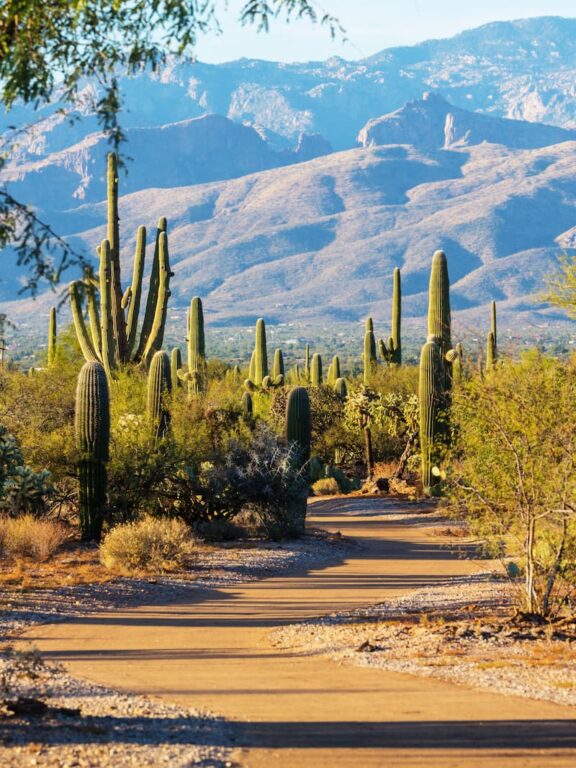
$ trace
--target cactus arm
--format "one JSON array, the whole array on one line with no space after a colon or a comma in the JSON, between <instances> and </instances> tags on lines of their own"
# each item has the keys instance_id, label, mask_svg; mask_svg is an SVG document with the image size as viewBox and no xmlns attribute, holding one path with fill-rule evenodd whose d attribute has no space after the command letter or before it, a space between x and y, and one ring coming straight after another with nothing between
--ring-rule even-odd
<instances>
[{"instance_id":1,"label":"cactus arm","mask_svg":"<svg viewBox=\"0 0 576 768\"><path fill-rule=\"evenodd\" d=\"M101 326L96 296L94 289L89 287L87 300L88 306L88 312L90 332L94 349L99 360L102 361L101 350Z\"/></svg>"},{"instance_id":2,"label":"cactus arm","mask_svg":"<svg viewBox=\"0 0 576 768\"><path fill-rule=\"evenodd\" d=\"M256 323L255 340L254 383L261 386L263 380L268 374L268 364L265 321L261 318Z\"/></svg>"},{"instance_id":3,"label":"cactus arm","mask_svg":"<svg viewBox=\"0 0 576 768\"><path fill-rule=\"evenodd\" d=\"M180 387L182 386L182 382L179 376L179 372L182 368L182 359L181 352L179 346L172 349L170 361L171 361L171 376L172 384L173 388Z\"/></svg>"},{"instance_id":4,"label":"cactus arm","mask_svg":"<svg viewBox=\"0 0 576 768\"><path fill-rule=\"evenodd\" d=\"M138 348L135 357L136 361L141 359L147 346L150 334L152 330L158 300L160 281L160 235L167 232L167 225L166 218L162 217L158 222L156 235L156 239L153 259L146 304Z\"/></svg>"},{"instance_id":5,"label":"cactus arm","mask_svg":"<svg viewBox=\"0 0 576 768\"><path fill-rule=\"evenodd\" d=\"M113 320L112 309L112 279L111 270L110 249L108 241L103 240L99 250L100 256L100 272L101 320L101 350L102 362L108 378L111 376L111 372L116 366Z\"/></svg>"},{"instance_id":6,"label":"cactus arm","mask_svg":"<svg viewBox=\"0 0 576 768\"><path fill-rule=\"evenodd\" d=\"M113 324L114 354L118 361L123 363L128 361L128 351L125 316L122 306L123 292L121 282L120 251L119 244L118 184L117 159L115 153L108 153L107 180L107 238L110 248L111 280L111 312Z\"/></svg>"},{"instance_id":7,"label":"cactus arm","mask_svg":"<svg viewBox=\"0 0 576 768\"><path fill-rule=\"evenodd\" d=\"M131 359L135 345L141 300L143 276L145 260L146 238L146 228L142 226L138 228L133 269L133 274L131 288L131 300L128 308L127 325L127 334L128 354Z\"/></svg>"},{"instance_id":8,"label":"cactus arm","mask_svg":"<svg viewBox=\"0 0 576 768\"><path fill-rule=\"evenodd\" d=\"M159 350L162 345L166 320L168 301L170 296L169 283L171 275L169 261L167 238L166 232L161 232L159 239L159 280L156 309L152 326L142 358L143 362L147 365L155 351Z\"/></svg>"},{"instance_id":9,"label":"cactus arm","mask_svg":"<svg viewBox=\"0 0 576 768\"><path fill-rule=\"evenodd\" d=\"M80 294L80 283L74 282L69 285L69 293L70 303L73 321L79 345L86 361L97 361L98 357L89 336L84 320L81 303Z\"/></svg>"}]
</instances>

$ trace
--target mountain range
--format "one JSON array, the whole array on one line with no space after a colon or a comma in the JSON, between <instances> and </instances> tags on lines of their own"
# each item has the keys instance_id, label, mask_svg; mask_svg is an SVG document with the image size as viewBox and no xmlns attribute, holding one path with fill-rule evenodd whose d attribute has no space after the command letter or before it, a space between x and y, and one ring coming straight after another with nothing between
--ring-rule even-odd
<instances>
[{"instance_id":1,"label":"mountain range","mask_svg":"<svg viewBox=\"0 0 576 768\"><path fill-rule=\"evenodd\" d=\"M561 251L576 247L576 19L545 18L491 24L449 39L389 50L355 63L339 59L291 65L245 60L218 65L172 63L159 75L145 74L122 83L130 111L126 112L128 175L121 178L122 245L128 273L137 225L153 227L160 214L169 218L174 306L183 306L194 293L204 297L209 321L218 324L245 324L262 315L273 321L353 321L370 314L387 319L392 268L402 267L406 316L420 317L425 311L429 264L434 249L445 248L449 258L454 310L471 323L495 297L509 323L534 321L547 312L537 298ZM71 122L51 108L44 109L32 130L22 136L1 177L15 196L37 207L39 214L76 246L91 252L104 234L105 208L104 157L108 147L87 106L81 121ZM30 312L29 300L14 301L21 274L5 271L1 305L17 319ZM29 120L30 114L21 107L10 119Z\"/></svg>"}]
</instances>

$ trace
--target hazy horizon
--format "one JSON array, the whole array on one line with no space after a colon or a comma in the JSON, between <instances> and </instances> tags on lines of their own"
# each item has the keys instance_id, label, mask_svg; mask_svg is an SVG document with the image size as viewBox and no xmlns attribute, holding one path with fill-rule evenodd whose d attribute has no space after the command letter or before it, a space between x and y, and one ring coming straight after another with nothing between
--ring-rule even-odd
<instances>
[{"instance_id":1,"label":"hazy horizon","mask_svg":"<svg viewBox=\"0 0 576 768\"><path fill-rule=\"evenodd\" d=\"M228 10L220 14L222 34L210 33L200 37L196 49L196 58L207 63L223 63L243 58L285 62L285 63L326 59L336 55L349 60L367 58L385 48L417 44L426 40L450 37L463 31L494 22L549 16L572 18L576 15L575 5L567 0L510 0L503 2L488 0L475 7L464 7L455 0L408 0L400 7L385 2L370 0L357 0L351 12L351 4L345 0L323 0L322 4L314 2L320 16L325 10L337 16L346 30L347 42L331 39L327 28L304 21L287 24L280 20L273 22L269 33L258 33L250 27L241 28L237 20L244 0L230 0Z\"/></svg>"}]
</instances>

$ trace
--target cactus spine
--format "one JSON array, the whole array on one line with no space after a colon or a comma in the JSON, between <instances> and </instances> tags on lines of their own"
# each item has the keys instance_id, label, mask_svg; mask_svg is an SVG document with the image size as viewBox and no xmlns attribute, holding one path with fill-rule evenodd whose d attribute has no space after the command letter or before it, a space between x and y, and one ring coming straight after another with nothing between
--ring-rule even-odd
<instances>
[{"instance_id":1,"label":"cactus spine","mask_svg":"<svg viewBox=\"0 0 576 768\"><path fill-rule=\"evenodd\" d=\"M444 390L449 390L451 382L451 364L445 360L445 356L452 347L451 340L451 317L449 287L449 280L446 255L443 251L436 251L433 257L430 279L429 293L428 336L437 336L440 340L441 355L444 365Z\"/></svg>"},{"instance_id":2,"label":"cactus spine","mask_svg":"<svg viewBox=\"0 0 576 768\"><path fill-rule=\"evenodd\" d=\"M319 353L315 353L312 358L310 373L310 382L313 387L319 387L323 384L322 361L321 357Z\"/></svg>"},{"instance_id":3,"label":"cactus spine","mask_svg":"<svg viewBox=\"0 0 576 768\"><path fill-rule=\"evenodd\" d=\"M372 318L368 318L366 322L366 328L364 340L364 352L363 356L364 372L364 384L368 387L376 370L377 363L376 344Z\"/></svg>"},{"instance_id":4,"label":"cactus spine","mask_svg":"<svg viewBox=\"0 0 576 768\"><path fill-rule=\"evenodd\" d=\"M268 363L266 339L266 334L265 321L261 318L256 322L255 343L254 376L253 380L256 385L261 385L265 377L268 376Z\"/></svg>"},{"instance_id":5,"label":"cactus spine","mask_svg":"<svg viewBox=\"0 0 576 768\"><path fill-rule=\"evenodd\" d=\"M170 424L170 413L168 407L169 396L172 390L171 371L170 360L166 352L159 351L154 354L151 362L148 375L147 400L147 415L153 429L154 435L156 440L164 438L168 432Z\"/></svg>"},{"instance_id":6,"label":"cactus spine","mask_svg":"<svg viewBox=\"0 0 576 768\"><path fill-rule=\"evenodd\" d=\"M436 464L438 442L441 430L440 423L444 389L444 365L440 338L430 334L421 351L419 375L419 413L422 478L422 485L425 490L431 488L436 479L431 471Z\"/></svg>"},{"instance_id":7,"label":"cactus spine","mask_svg":"<svg viewBox=\"0 0 576 768\"><path fill-rule=\"evenodd\" d=\"M274 355L273 368L272 373L272 377L275 381L279 375L284 376L285 374L283 355L281 349L276 349Z\"/></svg>"},{"instance_id":8,"label":"cactus spine","mask_svg":"<svg viewBox=\"0 0 576 768\"><path fill-rule=\"evenodd\" d=\"M106 374L103 365L95 360L85 363L79 374L76 393L75 412L75 432L76 444L79 454L79 515L82 540L98 540L101 535L106 499L106 466L109 456L110 425L109 392Z\"/></svg>"},{"instance_id":9,"label":"cactus spine","mask_svg":"<svg viewBox=\"0 0 576 768\"><path fill-rule=\"evenodd\" d=\"M52 307L50 310L49 323L48 346L47 363L49 368L54 365L56 355L57 337L57 327L56 308Z\"/></svg>"}]
</instances>

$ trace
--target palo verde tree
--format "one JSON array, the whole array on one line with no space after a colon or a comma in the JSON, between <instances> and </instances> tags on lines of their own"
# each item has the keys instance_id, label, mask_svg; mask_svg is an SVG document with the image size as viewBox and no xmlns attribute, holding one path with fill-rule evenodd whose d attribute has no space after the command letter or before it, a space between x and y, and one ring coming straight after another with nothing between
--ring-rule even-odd
<instances>
[{"instance_id":1,"label":"palo verde tree","mask_svg":"<svg viewBox=\"0 0 576 768\"><path fill-rule=\"evenodd\" d=\"M492 555L509 557L524 575L524 606L527 611L545 614L553 613L566 599L574 596L576 571L576 409L576 359L565 362L533 352L524 355L519 362L507 360L488 376L477 375L454 390L452 412L455 439L450 463L449 485L453 502L475 532L488 542Z\"/></svg>"}]
</instances>

